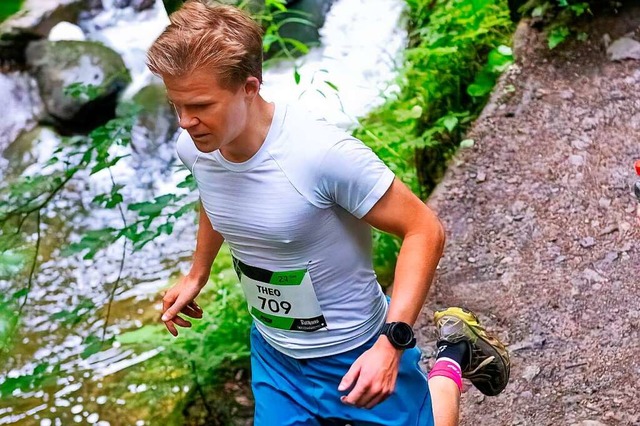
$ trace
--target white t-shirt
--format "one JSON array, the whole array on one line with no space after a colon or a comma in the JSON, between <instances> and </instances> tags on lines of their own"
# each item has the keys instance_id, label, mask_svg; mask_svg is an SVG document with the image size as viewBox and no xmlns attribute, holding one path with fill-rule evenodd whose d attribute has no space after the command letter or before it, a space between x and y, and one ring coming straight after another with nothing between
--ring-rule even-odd
<instances>
[{"instance_id":1,"label":"white t-shirt","mask_svg":"<svg viewBox=\"0 0 640 426\"><path fill-rule=\"evenodd\" d=\"M196 179L202 203L214 229L225 238L233 255L256 326L267 342L284 354L297 358L313 358L341 353L362 345L380 329L386 318L387 303L372 267L371 227L361 219L387 191L395 176L372 151L360 141L324 122L315 120L289 106L276 105L273 121L263 145L253 157L242 163L229 162L218 150L210 153L199 152L186 130L178 138L177 153Z\"/></svg>"}]
</instances>

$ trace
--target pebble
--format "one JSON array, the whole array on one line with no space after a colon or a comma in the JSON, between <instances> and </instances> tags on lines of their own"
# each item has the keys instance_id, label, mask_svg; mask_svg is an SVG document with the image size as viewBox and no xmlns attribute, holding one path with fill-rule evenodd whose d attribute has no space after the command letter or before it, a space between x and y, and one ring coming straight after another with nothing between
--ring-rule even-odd
<instances>
[{"instance_id":1,"label":"pebble","mask_svg":"<svg viewBox=\"0 0 640 426\"><path fill-rule=\"evenodd\" d=\"M525 380L530 381L534 379L540 372L541 370L539 366L535 365L531 365L526 367L524 372L522 376Z\"/></svg>"},{"instance_id":2,"label":"pebble","mask_svg":"<svg viewBox=\"0 0 640 426\"><path fill-rule=\"evenodd\" d=\"M569 161L572 165L576 166L580 166L584 165L585 161L583 156L579 155L572 155L569 157Z\"/></svg>"},{"instance_id":3,"label":"pebble","mask_svg":"<svg viewBox=\"0 0 640 426\"><path fill-rule=\"evenodd\" d=\"M587 238L583 238L580 242L580 245L584 248L588 248L592 247L596 245L595 239L592 237L585 237Z\"/></svg>"}]
</instances>

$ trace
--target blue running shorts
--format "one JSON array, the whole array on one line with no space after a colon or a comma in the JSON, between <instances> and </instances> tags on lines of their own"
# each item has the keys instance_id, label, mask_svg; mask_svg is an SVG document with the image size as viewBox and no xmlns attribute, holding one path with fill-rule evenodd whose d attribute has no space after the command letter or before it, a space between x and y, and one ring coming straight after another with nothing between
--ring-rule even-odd
<instances>
[{"instance_id":1,"label":"blue running shorts","mask_svg":"<svg viewBox=\"0 0 640 426\"><path fill-rule=\"evenodd\" d=\"M300 360L289 357L279 352L267 343L254 326L251 328L251 340L252 388L256 403L254 422L254 426L310 426L343 425L347 423L353 426L377 425L392 426L433 426L434 422L427 378L419 367L420 351L417 347L405 351L401 359L395 391L386 400L369 410L346 405L339 398L349 392L338 392L337 388L344 375L359 356L373 345L377 339L377 335L361 347L333 356Z\"/></svg>"}]
</instances>

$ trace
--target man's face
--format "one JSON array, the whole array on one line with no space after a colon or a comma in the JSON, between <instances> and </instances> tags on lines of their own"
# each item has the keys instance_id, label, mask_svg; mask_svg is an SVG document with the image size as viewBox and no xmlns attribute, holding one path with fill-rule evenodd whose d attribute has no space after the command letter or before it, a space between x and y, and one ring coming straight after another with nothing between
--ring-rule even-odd
<instances>
[{"instance_id":1,"label":"man's face","mask_svg":"<svg viewBox=\"0 0 640 426\"><path fill-rule=\"evenodd\" d=\"M236 90L225 89L220 86L215 75L209 70L202 69L195 71L187 76L176 77L172 76L163 76L168 96L178 115L180 127L188 131L196 146L201 152L211 152L221 148L234 141L243 133L246 128L249 108L253 95L247 84L241 86Z\"/></svg>"}]
</instances>

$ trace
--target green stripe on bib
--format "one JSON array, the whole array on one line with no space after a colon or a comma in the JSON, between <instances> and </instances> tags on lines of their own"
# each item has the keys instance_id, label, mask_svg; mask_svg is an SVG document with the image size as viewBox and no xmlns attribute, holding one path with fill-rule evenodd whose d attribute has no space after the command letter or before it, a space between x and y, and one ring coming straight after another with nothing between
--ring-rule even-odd
<instances>
[{"instance_id":1,"label":"green stripe on bib","mask_svg":"<svg viewBox=\"0 0 640 426\"><path fill-rule=\"evenodd\" d=\"M273 272L269 283L273 285L300 285L303 279L307 269L302 269L300 270L285 271L277 272Z\"/></svg>"},{"instance_id":2,"label":"green stripe on bib","mask_svg":"<svg viewBox=\"0 0 640 426\"><path fill-rule=\"evenodd\" d=\"M267 314L261 311L254 307L251 308L251 313L255 318L259 320L266 325L275 328L287 330L291 330L294 320L294 319Z\"/></svg>"}]
</instances>

